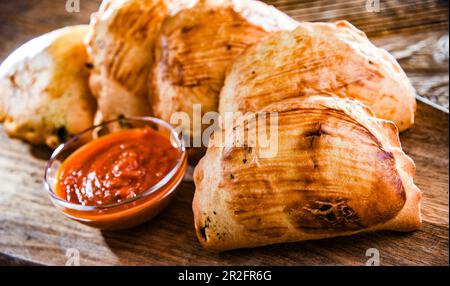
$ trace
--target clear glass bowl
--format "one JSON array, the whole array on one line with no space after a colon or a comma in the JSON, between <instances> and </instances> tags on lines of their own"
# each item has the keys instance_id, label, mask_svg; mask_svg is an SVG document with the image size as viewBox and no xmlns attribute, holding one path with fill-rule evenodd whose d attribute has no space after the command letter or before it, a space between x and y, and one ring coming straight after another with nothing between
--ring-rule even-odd
<instances>
[{"instance_id":1,"label":"clear glass bowl","mask_svg":"<svg viewBox=\"0 0 450 286\"><path fill-rule=\"evenodd\" d=\"M187 161L187 157L184 143L180 134L169 124L159 119L151 117L129 117L110 121L92 127L78 134L65 143L61 145L54 151L45 168L44 183L46 189L54 205L64 213L67 217L84 224L101 229L113 230L133 227L150 219L158 214L167 206L174 195L178 185L182 180L186 169ZM55 186L57 182L57 177L58 171L62 163L76 150L93 139L109 134L123 130L124 125L127 129L134 128L141 128L145 126L149 127L170 139L171 144L178 149L180 154L175 166L161 180L146 191L133 198L119 203L97 206L86 206L69 202L59 196L55 192Z\"/></svg>"}]
</instances>

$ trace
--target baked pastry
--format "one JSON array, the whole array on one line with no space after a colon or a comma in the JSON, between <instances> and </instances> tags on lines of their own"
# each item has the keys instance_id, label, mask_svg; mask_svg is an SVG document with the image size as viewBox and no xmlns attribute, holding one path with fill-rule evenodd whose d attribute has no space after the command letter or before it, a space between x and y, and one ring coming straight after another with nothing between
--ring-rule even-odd
<instances>
[{"instance_id":1,"label":"baked pastry","mask_svg":"<svg viewBox=\"0 0 450 286\"><path fill-rule=\"evenodd\" d=\"M261 112L278 112L278 140L274 141L277 149L271 156L262 156L264 148L259 142L243 136L255 131L257 115L244 115L231 129L215 132L211 140L212 145L196 167L194 174L196 189L193 204L196 231L199 240L204 247L217 251L253 247L277 243L327 238L378 230L409 231L417 229L421 225L420 204L421 191L413 184L415 164L401 149L397 128L392 122L376 118L369 108L354 100L323 96L310 96L282 100L263 108ZM235 143L221 148L219 138L231 138L236 135Z\"/></svg>"},{"instance_id":2,"label":"baked pastry","mask_svg":"<svg viewBox=\"0 0 450 286\"><path fill-rule=\"evenodd\" d=\"M153 48L155 37L159 30L164 18L182 8L194 4L196 0L125 0L121 1L111 0L104 0L98 12L93 14L91 18L90 29L87 39L88 49L92 66L92 73L90 79L90 86L98 102L98 111L96 117L97 122L114 119L120 116L135 116L150 115L150 105L148 101L148 71L153 61Z\"/></svg>"},{"instance_id":3,"label":"baked pastry","mask_svg":"<svg viewBox=\"0 0 450 286\"><path fill-rule=\"evenodd\" d=\"M83 41L87 32L87 25L80 25L63 28L40 36L26 43L12 53L0 66L0 122L4 122L4 129L10 136L20 138L34 144L45 144L53 148L73 135L91 126L96 108L95 99L91 96L88 85L89 70L86 66L87 60L86 48Z\"/></svg>"},{"instance_id":4,"label":"baked pastry","mask_svg":"<svg viewBox=\"0 0 450 286\"><path fill-rule=\"evenodd\" d=\"M153 115L169 122L172 115L177 112L183 112L189 114L191 123L187 122L183 126L185 133L189 133L192 137L201 136L201 129L193 129L193 104L201 104L201 116L211 111L218 111L218 97L223 84L226 70L232 62L234 58L252 44L274 32L282 30L292 30L297 26L297 22L278 10L259 1L247 0L207 0L198 2L193 8L182 10L174 15L169 17L163 22L155 50L155 64L150 74L151 78L151 88L150 92ZM204 128L209 124L203 124Z\"/></svg>"},{"instance_id":5,"label":"baked pastry","mask_svg":"<svg viewBox=\"0 0 450 286\"><path fill-rule=\"evenodd\" d=\"M237 58L231 68L220 96L220 113L231 111L257 111L270 104L286 98L327 93L344 98L357 99L373 109L377 117L393 121L401 132L407 129L414 123L415 101L415 92L404 72L394 58L387 52L374 46L362 32L346 21L341 21L334 23L301 23L295 31L279 33L258 43Z\"/></svg>"}]
</instances>

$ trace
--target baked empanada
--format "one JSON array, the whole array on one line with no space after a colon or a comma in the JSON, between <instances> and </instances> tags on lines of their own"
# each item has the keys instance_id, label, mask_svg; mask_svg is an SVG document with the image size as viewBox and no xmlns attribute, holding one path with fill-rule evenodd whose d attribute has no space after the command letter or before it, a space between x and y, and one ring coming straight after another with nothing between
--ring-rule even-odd
<instances>
[{"instance_id":1,"label":"baked empanada","mask_svg":"<svg viewBox=\"0 0 450 286\"><path fill-rule=\"evenodd\" d=\"M87 25L80 25L63 28L40 36L24 44L10 55L0 66L0 122L4 121L4 129L10 136L20 138L34 144L45 144L53 148L75 134L91 126L96 108L95 99L91 96L88 85L89 70L86 66L87 60L86 48L83 42L87 32Z\"/></svg>"},{"instance_id":2,"label":"baked empanada","mask_svg":"<svg viewBox=\"0 0 450 286\"><path fill-rule=\"evenodd\" d=\"M153 53L154 41L164 18L182 8L193 4L197 0L104 0L98 12L91 16L90 31L87 38L88 50L93 67L90 79L90 86L98 101L97 122L113 119L119 116L135 116L150 115L150 105L148 99L148 72L153 60Z\"/></svg>"},{"instance_id":3,"label":"baked empanada","mask_svg":"<svg viewBox=\"0 0 450 286\"><path fill-rule=\"evenodd\" d=\"M341 21L334 23L301 23L294 31L282 32L264 40L250 48L236 59L228 74L220 96L220 113L228 111L257 111L270 104L283 99L320 93L327 93L344 98L356 99L371 107L377 117L393 121L401 132L411 127L414 121L415 104L415 92L404 72L394 58L387 52L374 46L363 33L346 21Z\"/></svg>"},{"instance_id":4,"label":"baked empanada","mask_svg":"<svg viewBox=\"0 0 450 286\"><path fill-rule=\"evenodd\" d=\"M283 100L265 107L261 112L277 112L278 124L277 152L272 156L261 156L262 146L258 141L251 141L249 134L258 126L255 122L259 115L246 115L235 123L234 128L214 133L210 147L195 169L194 178L196 188L193 205L197 236L203 246L212 250L221 251L238 248L246 248L278 243L327 238L378 230L409 231L417 229L421 225L420 205L421 191L413 184L414 163L401 149L397 129L392 122L376 118L369 108L354 100L323 96L310 96ZM235 144L229 147L217 147L217 137L228 138L236 137Z\"/></svg>"},{"instance_id":5,"label":"baked empanada","mask_svg":"<svg viewBox=\"0 0 450 286\"><path fill-rule=\"evenodd\" d=\"M182 126L192 137L201 136L201 130L192 128L193 104L201 104L201 116L210 111L218 111L219 94L223 84L226 70L234 58L252 44L273 32L283 30L292 30L297 26L297 22L278 10L259 1L247 0L234 1L230 0L205 0L200 2L190 9L185 9L166 19L163 24L157 42L155 52L155 64L150 74L151 78L151 88L150 92L152 109L155 116L168 121L175 112L184 112L190 115L191 124Z\"/></svg>"}]
</instances>

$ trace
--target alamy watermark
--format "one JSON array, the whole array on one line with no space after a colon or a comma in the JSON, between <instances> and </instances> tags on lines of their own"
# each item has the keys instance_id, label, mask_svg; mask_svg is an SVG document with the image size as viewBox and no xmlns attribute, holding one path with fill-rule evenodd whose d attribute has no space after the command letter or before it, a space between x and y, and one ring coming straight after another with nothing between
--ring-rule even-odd
<instances>
[{"instance_id":1,"label":"alamy watermark","mask_svg":"<svg viewBox=\"0 0 450 286\"><path fill-rule=\"evenodd\" d=\"M78 249L74 248L68 248L66 251L65 255L67 259L65 265L68 266L80 266L80 252Z\"/></svg>"},{"instance_id":2,"label":"alamy watermark","mask_svg":"<svg viewBox=\"0 0 450 286\"><path fill-rule=\"evenodd\" d=\"M380 253L378 249L376 248L370 248L366 250L365 256L370 258L366 261L366 266L380 266Z\"/></svg>"},{"instance_id":3,"label":"alamy watermark","mask_svg":"<svg viewBox=\"0 0 450 286\"><path fill-rule=\"evenodd\" d=\"M243 113L239 112L225 112L221 114L217 112L208 112L202 115L201 108L201 104L193 104L192 116L185 112L175 112L170 118L169 123L174 126L177 131L179 136L183 138L186 147L240 147L251 148L255 147L259 157L264 158L271 158L277 155L278 149L278 112L272 112Z\"/></svg>"},{"instance_id":4,"label":"alamy watermark","mask_svg":"<svg viewBox=\"0 0 450 286\"><path fill-rule=\"evenodd\" d=\"M377 13L381 11L380 4L380 0L366 0L366 6L365 4L366 11L372 13L376 12Z\"/></svg>"},{"instance_id":5,"label":"alamy watermark","mask_svg":"<svg viewBox=\"0 0 450 286\"><path fill-rule=\"evenodd\" d=\"M66 0L66 3L65 8L68 13L76 13L80 12L80 0Z\"/></svg>"}]
</instances>

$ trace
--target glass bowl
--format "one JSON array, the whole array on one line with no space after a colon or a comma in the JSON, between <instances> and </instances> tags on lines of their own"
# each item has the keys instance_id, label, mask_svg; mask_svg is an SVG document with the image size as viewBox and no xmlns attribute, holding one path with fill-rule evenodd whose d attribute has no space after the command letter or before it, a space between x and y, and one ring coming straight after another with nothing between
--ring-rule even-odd
<instances>
[{"instance_id":1,"label":"glass bowl","mask_svg":"<svg viewBox=\"0 0 450 286\"><path fill-rule=\"evenodd\" d=\"M94 126L78 134L65 143L61 145L54 151L45 168L44 181L44 185L51 199L52 203L68 217L79 222L96 228L108 230L114 230L128 228L138 225L152 218L162 211L169 203L173 196L186 171L187 157L184 142L181 135L177 133L174 127L159 119L151 117L129 117L109 121L99 125ZM109 134L120 131L124 129L140 128L147 126L170 139L171 144L179 150L179 157L174 167L157 183L144 192L130 199L117 203L95 206L88 206L69 202L55 193L58 171L62 163L76 150L93 139Z\"/></svg>"}]
</instances>

